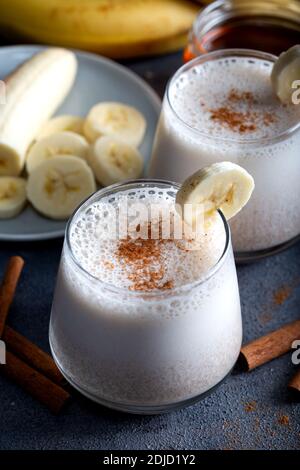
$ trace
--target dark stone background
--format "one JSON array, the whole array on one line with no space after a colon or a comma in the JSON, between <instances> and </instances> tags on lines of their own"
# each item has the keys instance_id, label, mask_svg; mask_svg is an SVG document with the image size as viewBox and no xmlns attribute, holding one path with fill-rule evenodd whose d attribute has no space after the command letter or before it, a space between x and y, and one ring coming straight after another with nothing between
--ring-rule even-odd
<instances>
[{"instance_id":1,"label":"dark stone background","mask_svg":"<svg viewBox=\"0 0 300 470\"><path fill-rule=\"evenodd\" d=\"M242 373L235 371L215 393L194 406L166 415L148 417L132 416L113 412L96 405L75 393L73 400L60 416L54 417L42 406L4 377L0 376L0 449L160 449L300 449L300 398L297 402L287 390L287 383L296 370L289 354L250 373ZM255 264L238 267L244 325L244 341L248 341L299 317L300 309L300 243L285 252ZM26 264L9 318L9 324L48 351L48 324L55 279L62 244L61 240L35 243L0 243L0 272L2 272L10 255L19 254L25 258ZM181 64L181 54L173 54L168 56L125 63L143 77L162 95L167 80Z\"/></svg>"}]
</instances>

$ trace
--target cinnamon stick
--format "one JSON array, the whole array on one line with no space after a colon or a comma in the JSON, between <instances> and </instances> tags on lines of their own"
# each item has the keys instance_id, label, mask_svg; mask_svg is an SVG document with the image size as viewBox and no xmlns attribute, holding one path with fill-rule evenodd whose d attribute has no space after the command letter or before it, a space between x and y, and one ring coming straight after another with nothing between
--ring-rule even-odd
<instances>
[{"instance_id":1,"label":"cinnamon stick","mask_svg":"<svg viewBox=\"0 0 300 470\"><path fill-rule=\"evenodd\" d=\"M35 398L48 407L54 414L58 414L70 398L70 394L61 387L28 365L12 353L8 351L6 353L6 364L0 370L8 377L21 386L21 387Z\"/></svg>"},{"instance_id":2,"label":"cinnamon stick","mask_svg":"<svg viewBox=\"0 0 300 470\"><path fill-rule=\"evenodd\" d=\"M0 371L19 385L30 394L48 407L53 413L57 414L69 399L71 395L59 385L64 380L51 357L27 339L9 327L5 325L6 320L15 292L20 275L25 262L20 256L13 256L8 262L0 289L0 336L4 341L8 350L6 352L6 363L0 367Z\"/></svg>"},{"instance_id":3,"label":"cinnamon stick","mask_svg":"<svg viewBox=\"0 0 300 470\"><path fill-rule=\"evenodd\" d=\"M2 283L0 289L0 337L1 339L4 329L6 320L10 306L13 300L14 295L19 278L24 265L24 261L21 257L17 256L12 256L7 265Z\"/></svg>"},{"instance_id":4,"label":"cinnamon stick","mask_svg":"<svg viewBox=\"0 0 300 470\"><path fill-rule=\"evenodd\" d=\"M294 376L291 380L288 385L288 388L295 391L300 392L300 369Z\"/></svg>"},{"instance_id":5,"label":"cinnamon stick","mask_svg":"<svg viewBox=\"0 0 300 470\"><path fill-rule=\"evenodd\" d=\"M242 347L240 355L246 366L247 370L251 370L259 366L288 352L291 348L293 341L300 338L300 319L284 326L279 329L268 334L258 339L253 341Z\"/></svg>"},{"instance_id":6,"label":"cinnamon stick","mask_svg":"<svg viewBox=\"0 0 300 470\"><path fill-rule=\"evenodd\" d=\"M58 385L61 385L65 380L63 376L60 372L51 356L44 352L36 345L9 326L5 326L2 338L9 350L32 367L43 374Z\"/></svg>"}]
</instances>

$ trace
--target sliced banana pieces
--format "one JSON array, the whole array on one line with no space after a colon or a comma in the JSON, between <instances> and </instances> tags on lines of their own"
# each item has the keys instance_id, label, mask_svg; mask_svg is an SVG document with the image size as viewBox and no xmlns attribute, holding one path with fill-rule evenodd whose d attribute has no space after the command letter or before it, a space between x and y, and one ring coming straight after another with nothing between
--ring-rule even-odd
<instances>
[{"instance_id":1,"label":"sliced banana pieces","mask_svg":"<svg viewBox=\"0 0 300 470\"><path fill-rule=\"evenodd\" d=\"M48 159L62 155L71 155L79 157L85 160L88 158L89 149L89 145L83 137L73 132L58 132L35 142L29 150L26 161L26 168L29 175L39 164Z\"/></svg>"},{"instance_id":2,"label":"sliced banana pieces","mask_svg":"<svg viewBox=\"0 0 300 470\"><path fill-rule=\"evenodd\" d=\"M288 104L292 104L292 95L295 90L293 87L293 82L300 79L300 45L295 45L287 51L282 53L274 64L271 76L272 85L276 94L279 98L282 103Z\"/></svg>"},{"instance_id":3,"label":"sliced banana pieces","mask_svg":"<svg viewBox=\"0 0 300 470\"><path fill-rule=\"evenodd\" d=\"M84 123L84 133L87 139L92 143L96 141L99 137L108 135L119 139L130 145L137 147L139 146L144 136L146 128L146 122L144 117L137 109L120 103L112 102L103 102L94 106L90 111Z\"/></svg>"},{"instance_id":4,"label":"sliced banana pieces","mask_svg":"<svg viewBox=\"0 0 300 470\"><path fill-rule=\"evenodd\" d=\"M59 132L63 132L68 131L83 135L83 129L84 119L78 116L68 115L62 115L53 118L46 122L38 134L35 140L39 140L46 137Z\"/></svg>"},{"instance_id":5,"label":"sliced banana pieces","mask_svg":"<svg viewBox=\"0 0 300 470\"><path fill-rule=\"evenodd\" d=\"M55 219L63 219L68 217L79 203L96 189L95 176L102 185L107 185L127 179L140 177L143 167L143 159L137 148L140 144L146 131L146 119L136 108L117 102L103 102L96 105L90 110L86 119L71 115L62 115L50 119L72 88L77 71L77 59L73 52L59 48L49 48L33 56L18 68L6 79L7 101L0 113L0 218L12 217L18 214L25 205L27 196L31 203L40 213ZM29 178L27 182L18 176L23 170L25 161Z\"/></svg>"},{"instance_id":6,"label":"sliced banana pieces","mask_svg":"<svg viewBox=\"0 0 300 470\"><path fill-rule=\"evenodd\" d=\"M74 156L67 155L59 158L46 159L30 173L27 186L27 195L29 200L38 212L48 217L56 219L64 219L68 218L79 204L97 189L92 171L84 160Z\"/></svg>"},{"instance_id":7,"label":"sliced banana pieces","mask_svg":"<svg viewBox=\"0 0 300 470\"><path fill-rule=\"evenodd\" d=\"M94 172L99 183L105 186L129 179L137 178L141 175L143 168L143 158L137 149L130 145L126 144L122 141L112 137L106 136L98 139L92 148L89 160L89 163Z\"/></svg>"},{"instance_id":8,"label":"sliced banana pieces","mask_svg":"<svg viewBox=\"0 0 300 470\"><path fill-rule=\"evenodd\" d=\"M0 219L4 219L11 218L19 214L25 206L27 197L26 194L26 180L22 178L18 177L14 177L2 176L0 179Z\"/></svg>"},{"instance_id":9,"label":"sliced banana pieces","mask_svg":"<svg viewBox=\"0 0 300 470\"><path fill-rule=\"evenodd\" d=\"M192 226L200 213L204 216L204 220L213 216L216 210L220 209L228 220L238 213L250 198L254 188L254 181L251 175L244 169L238 165L230 162L219 162L211 165L200 170L185 180L176 196L176 202L181 208L185 222Z\"/></svg>"}]
</instances>

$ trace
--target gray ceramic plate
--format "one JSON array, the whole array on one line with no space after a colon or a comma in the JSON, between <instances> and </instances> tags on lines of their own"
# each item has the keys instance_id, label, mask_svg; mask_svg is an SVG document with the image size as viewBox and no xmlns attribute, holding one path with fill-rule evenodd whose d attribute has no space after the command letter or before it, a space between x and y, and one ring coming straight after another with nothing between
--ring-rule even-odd
<instances>
[{"instance_id":1,"label":"gray ceramic plate","mask_svg":"<svg viewBox=\"0 0 300 470\"><path fill-rule=\"evenodd\" d=\"M65 114L72 114L84 116L93 105L100 101L119 101L137 107L145 116L148 124L146 136L140 149L145 159L145 164L149 159L156 125L160 109L160 100L153 90L140 78L126 68L106 59L93 54L75 51L79 64L77 77L73 89L56 115ZM54 238L63 236L66 222L51 220L40 216L32 207L28 206L17 218L6 220L0 220L0 240L38 240ZM12 72L16 67L44 47L40 46L13 46L0 48L0 79Z\"/></svg>"}]
</instances>

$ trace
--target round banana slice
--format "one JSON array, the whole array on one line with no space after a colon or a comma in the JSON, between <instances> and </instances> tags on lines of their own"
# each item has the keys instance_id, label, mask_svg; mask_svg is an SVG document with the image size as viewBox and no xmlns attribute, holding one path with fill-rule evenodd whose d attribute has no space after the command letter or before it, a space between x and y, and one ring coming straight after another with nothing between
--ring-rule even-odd
<instances>
[{"instance_id":1,"label":"round banana slice","mask_svg":"<svg viewBox=\"0 0 300 470\"><path fill-rule=\"evenodd\" d=\"M19 154L11 147L3 143L0 143L0 176L15 176L19 175L22 170L22 166Z\"/></svg>"},{"instance_id":2,"label":"round banana slice","mask_svg":"<svg viewBox=\"0 0 300 470\"><path fill-rule=\"evenodd\" d=\"M99 183L105 186L129 179L133 179L137 178L141 175L143 168L143 158L136 148L121 141L115 138L106 136L98 139L92 149L90 156L89 163L94 172Z\"/></svg>"},{"instance_id":3,"label":"round banana slice","mask_svg":"<svg viewBox=\"0 0 300 470\"><path fill-rule=\"evenodd\" d=\"M18 177L12 177L2 176L0 179L0 219L5 219L14 217L20 213L24 207L26 203L27 196L26 195L26 180L22 178Z\"/></svg>"},{"instance_id":4,"label":"round banana slice","mask_svg":"<svg viewBox=\"0 0 300 470\"><path fill-rule=\"evenodd\" d=\"M89 149L89 145L83 137L72 132L58 132L35 142L29 149L26 161L26 169L29 174L40 164L45 160L62 155L71 155L79 157L85 160L88 158Z\"/></svg>"},{"instance_id":5,"label":"round banana slice","mask_svg":"<svg viewBox=\"0 0 300 470\"><path fill-rule=\"evenodd\" d=\"M68 131L83 135L83 129L84 119L78 116L68 115L62 115L53 118L46 122L38 134L35 140L39 140L46 137L59 132L63 132Z\"/></svg>"},{"instance_id":6,"label":"round banana slice","mask_svg":"<svg viewBox=\"0 0 300 470\"><path fill-rule=\"evenodd\" d=\"M27 195L29 200L35 209L44 215L54 219L67 219L81 202L96 190L96 186L93 173L85 161L75 156L66 155L56 158L45 160L30 173L27 185Z\"/></svg>"},{"instance_id":7,"label":"round banana slice","mask_svg":"<svg viewBox=\"0 0 300 470\"><path fill-rule=\"evenodd\" d=\"M199 212L204 216L204 220L213 216L216 210L220 209L228 220L238 213L248 201L254 188L254 181L251 175L244 169L238 165L230 162L219 162L211 165L200 170L185 180L176 196L176 202L182 210L183 216L186 223L193 225Z\"/></svg>"},{"instance_id":8,"label":"round banana slice","mask_svg":"<svg viewBox=\"0 0 300 470\"><path fill-rule=\"evenodd\" d=\"M129 144L138 147L140 144L144 136L146 128L146 121L142 114L135 108L120 103L112 102L104 102L96 105L91 109L84 123L84 134L89 141L93 143L100 137L107 135L116 137Z\"/></svg>"},{"instance_id":9,"label":"round banana slice","mask_svg":"<svg viewBox=\"0 0 300 470\"><path fill-rule=\"evenodd\" d=\"M300 80L300 45L295 45L287 51L282 53L277 60L274 65L272 70L271 79L272 84L274 91L282 103L288 104L293 102L292 99L292 95L295 90L293 83Z\"/></svg>"}]
</instances>

